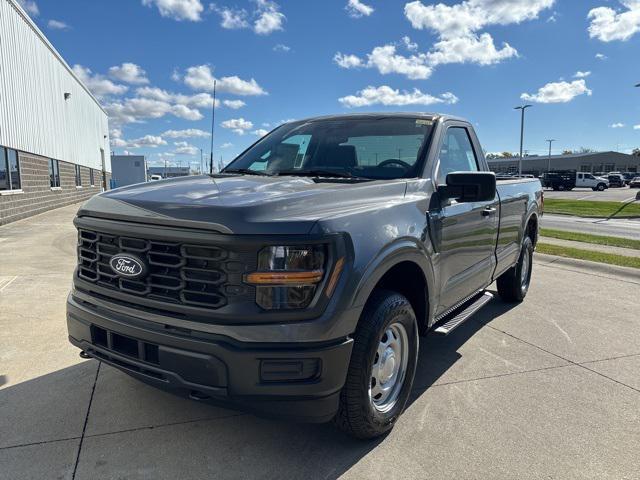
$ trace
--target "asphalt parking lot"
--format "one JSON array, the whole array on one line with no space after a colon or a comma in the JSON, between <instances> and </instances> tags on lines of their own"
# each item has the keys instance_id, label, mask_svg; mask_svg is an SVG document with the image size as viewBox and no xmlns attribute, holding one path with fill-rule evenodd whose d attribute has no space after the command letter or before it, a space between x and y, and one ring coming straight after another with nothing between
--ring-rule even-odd
<instances>
[{"instance_id":1,"label":"asphalt parking lot","mask_svg":"<svg viewBox=\"0 0 640 480\"><path fill-rule=\"evenodd\" d=\"M620 188L610 188L601 192L593 190L589 188L577 188L570 191L554 191L550 189L544 189L545 198L552 198L578 200L601 201L627 202L635 199L640 189L627 187Z\"/></svg>"},{"instance_id":2,"label":"asphalt parking lot","mask_svg":"<svg viewBox=\"0 0 640 480\"><path fill-rule=\"evenodd\" d=\"M410 405L391 435L374 442L356 442L327 425L301 425L267 420L174 397L137 382L110 367L78 358L78 351L67 343L64 308L74 264L76 236L71 221L77 205L0 227L0 479L67 479L316 478L639 479L640 472L640 351L639 278L538 257L527 301L515 307L495 300L451 336L421 338L421 357Z\"/></svg>"}]
</instances>

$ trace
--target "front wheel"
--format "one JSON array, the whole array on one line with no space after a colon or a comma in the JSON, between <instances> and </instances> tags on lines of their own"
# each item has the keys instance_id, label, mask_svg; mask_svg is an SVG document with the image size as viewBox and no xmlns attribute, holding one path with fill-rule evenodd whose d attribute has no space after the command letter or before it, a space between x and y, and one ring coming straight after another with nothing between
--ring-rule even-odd
<instances>
[{"instance_id":1,"label":"front wheel","mask_svg":"<svg viewBox=\"0 0 640 480\"><path fill-rule=\"evenodd\" d=\"M501 275L497 280L497 287L499 295L504 301L511 302L522 302L527 294L529 288L531 277L534 246L531 238L528 236L524 239L518 263Z\"/></svg>"},{"instance_id":2,"label":"front wheel","mask_svg":"<svg viewBox=\"0 0 640 480\"><path fill-rule=\"evenodd\" d=\"M607 185L600 183L602 184L598 184L597 189L599 191L604 191L606 186Z\"/></svg>"},{"instance_id":3,"label":"front wheel","mask_svg":"<svg viewBox=\"0 0 640 480\"><path fill-rule=\"evenodd\" d=\"M341 393L339 409L334 421L340 429L357 438L368 439L380 436L390 431L403 411L411 390L415 373L418 350L418 332L415 314L409 302L404 296L390 291L381 290L373 293L364 310L354 336L354 346L345 384Z\"/></svg>"}]
</instances>

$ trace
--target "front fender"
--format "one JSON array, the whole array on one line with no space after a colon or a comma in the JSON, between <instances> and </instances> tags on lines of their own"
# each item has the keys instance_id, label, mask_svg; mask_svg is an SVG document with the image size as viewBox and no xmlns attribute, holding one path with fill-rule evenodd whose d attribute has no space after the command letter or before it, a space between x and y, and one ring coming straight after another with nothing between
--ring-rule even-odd
<instances>
[{"instance_id":1,"label":"front fender","mask_svg":"<svg viewBox=\"0 0 640 480\"><path fill-rule=\"evenodd\" d=\"M410 262L416 264L423 273L427 285L428 305L428 318L433 318L433 309L435 304L433 300L435 280L435 274L428 250L421 246L416 239L408 238L402 238L388 245L377 254L367 265L362 273L351 303L351 308L359 308L363 307L381 278L393 267L403 262Z\"/></svg>"}]
</instances>

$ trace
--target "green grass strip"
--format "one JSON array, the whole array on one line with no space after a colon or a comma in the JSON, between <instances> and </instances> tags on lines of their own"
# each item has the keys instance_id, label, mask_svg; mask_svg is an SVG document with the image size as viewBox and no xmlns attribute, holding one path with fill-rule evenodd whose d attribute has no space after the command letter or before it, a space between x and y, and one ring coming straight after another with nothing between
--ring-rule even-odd
<instances>
[{"instance_id":1,"label":"green grass strip","mask_svg":"<svg viewBox=\"0 0 640 480\"><path fill-rule=\"evenodd\" d=\"M618 247L640 250L640 240L629 239L618 237L596 235L552 229L541 228L540 235L544 237L549 237L564 240L574 241L593 244Z\"/></svg>"},{"instance_id":2,"label":"green grass strip","mask_svg":"<svg viewBox=\"0 0 640 480\"><path fill-rule=\"evenodd\" d=\"M602 201L570 200L566 199L545 199L544 206L544 212L554 214L564 214L585 217L623 218L634 217L640 217L640 202L636 201L627 203Z\"/></svg>"},{"instance_id":3,"label":"green grass strip","mask_svg":"<svg viewBox=\"0 0 640 480\"><path fill-rule=\"evenodd\" d=\"M538 242L536 251L540 253L568 258L579 259L619 266L636 268L640 269L640 258L636 257L628 257L614 254L597 252L595 251L552 245Z\"/></svg>"}]
</instances>

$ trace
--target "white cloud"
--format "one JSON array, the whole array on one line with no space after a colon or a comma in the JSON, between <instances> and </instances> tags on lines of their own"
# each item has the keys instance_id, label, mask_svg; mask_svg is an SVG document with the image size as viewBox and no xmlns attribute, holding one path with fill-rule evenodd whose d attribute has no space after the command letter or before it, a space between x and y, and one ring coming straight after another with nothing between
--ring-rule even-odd
<instances>
[{"instance_id":1,"label":"white cloud","mask_svg":"<svg viewBox=\"0 0 640 480\"><path fill-rule=\"evenodd\" d=\"M573 77L576 78L585 78L591 75L591 71L577 71L574 75Z\"/></svg>"},{"instance_id":2,"label":"white cloud","mask_svg":"<svg viewBox=\"0 0 640 480\"><path fill-rule=\"evenodd\" d=\"M241 118L227 120L222 122L221 125L223 128L230 129L235 133L239 135L242 135L252 128L253 128L253 123L241 117Z\"/></svg>"},{"instance_id":3,"label":"white cloud","mask_svg":"<svg viewBox=\"0 0 640 480\"><path fill-rule=\"evenodd\" d=\"M246 104L245 102L241 100L224 100L223 103L226 107L233 109L238 109L243 107L247 105Z\"/></svg>"},{"instance_id":4,"label":"white cloud","mask_svg":"<svg viewBox=\"0 0 640 480\"><path fill-rule=\"evenodd\" d=\"M146 77L146 72L139 66L133 63L125 62L118 66L113 66L109 68L108 73L111 77L126 83L135 84L147 84L150 82Z\"/></svg>"},{"instance_id":5,"label":"white cloud","mask_svg":"<svg viewBox=\"0 0 640 480\"><path fill-rule=\"evenodd\" d=\"M484 33L478 36L476 35L462 36L454 38L447 38L435 43L433 51L429 52L428 56L429 64L433 66L442 64L459 63L476 63L480 65L490 65L518 55L516 49L504 42L501 49L497 49L490 34Z\"/></svg>"},{"instance_id":6,"label":"white cloud","mask_svg":"<svg viewBox=\"0 0 640 480\"><path fill-rule=\"evenodd\" d=\"M158 8L161 16L173 19L179 21L185 20L190 21L199 21L204 8L200 0L142 0L142 4L150 7L154 5Z\"/></svg>"},{"instance_id":7,"label":"white cloud","mask_svg":"<svg viewBox=\"0 0 640 480\"><path fill-rule=\"evenodd\" d=\"M186 129L182 130L168 130L161 134L162 137L171 138L200 138L209 137L210 133L206 131L199 129Z\"/></svg>"},{"instance_id":8,"label":"white cloud","mask_svg":"<svg viewBox=\"0 0 640 480\"><path fill-rule=\"evenodd\" d=\"M290 47L284 44L278 44L273 47L273 51L279 52L283 52L285 53L290 51L291 49Z\"/></svg>"},{"instance_id":9,"label":"white cloud","mask_svg":"<svg viewBox=\"0 0 640 480\"><path fill-rule=\"evenodd\" d=\"M18 0L18 2L27 13L35 17L39 15L39 8L36 2L32 0Z\"/></svg>"},{"instance_id":10,"label":"white cloud","mask_svg":"<svg viewBox=\"0 0 640 480\"><path fill-rule=\"evenodd\" d=\"M636 125L634 125L633 128L635 130L640 130L640 124Z\"/></svg>"},{"instance_id":11,"label":"white cloud","mask_svg":"<svg viewBox=\"0 0 640 480\"><path fill-rule=\"evenodd\" d=\"M184 142L174 142L175 148L172 153L179 155L195 155L199 152L199 148L198 148L183 141Z\"/></svg>"},{"instance_id":12,"label":"white cloud","mask_svg":"<svg viewBox=\"0 0 640 480\"><path fill-rule=\"evenodd\" d=\"M229 142L224 142L220 147L220 148L225 149L232 147L233 147L233 144Z\"/></svg>"},{"instance_id":13,"label":"white cloud","mask_svg":"<svg viewBox=\"0 0 640 480\"><path fill-rule=\"evenodd\" d=\"M280 7L277 3L270 0L253 0L255 4L255 8L251 14L244 9L225 7L219 7L213 4L209 8L220 15L221 21L220 26L226 29L241 29L252 28L255 33L261 35L267 35L279 30L283 30L283 24L287 17L280 12Z\"/></svg>"},{"instance_id":14,"label":"white cloud","mask_svg":"<svg viewBox=\"0 0 640 480\"><path fill-rule=\"evenodd\" d=\"M280 12L278 3L268 0L255 0L257 7L257 13L258 17L254 22L253 29L256 34L263 35L267 35L275 31L283 30L282 24L286 19L285 15Z\"/></svg>"},{"instance_id":15,"label":"white cloud","mask_svg":"<svg viewBox=\"0 0 640 480\"><path fill-rule=\"evenodd\" d=\"M588 29L589 34L591 38L595 38L604 42L609 42L617 40L624 41L628 40L638 32L640 31L640 0L619 0L621 5L627 9L619 12L610 7L598 7L590 10L588 14L588 18L591 22Z\"/></svg>"},{"instance_id":16,"label":"white cloud","mask_svg":"<svg viewBox=\"0 0 640 480\"><path fill-rule=\"evenodd\" d=\"M351 95L339 98L339 102L347 107L363 107L378 104L386 106L428 105L439 103L442 104L454 104L458 102L458 98L453 94L449 92L443 94L439 96L435 96L421 92L418 88L411 91L401 91L385 85L378 87L369 86L362 90L358 91L356 95Z\"/></svg>"},{"instance_id":17,"label":"white cloud","mask_svg":"<svg viewBox=\"0 0 640 480\"><path fill-rule=\"evenodd\" d=\"M262 137L269 133L269 131L265 129L258 129L251 132L254 133L252 134L259 136L257 137Z\"/></svg>"},{"instance_id":18,"label":"white cloud","mask_svg":"<svg viewBox=\"0 0 640 480\"><path fill-rule=\"evenodd\" d=\"M413 42L408 36L404 36L402 39L403 44L404 44L406 49L410 51L417 51L419 47L417 43Z\"/></svg>"},{"instance_id":19,"label":"white cloud","mask_svg":"<svg viewBox=\"0 0 640 480\"><path fill-rule=\"evenodd\" d=\"M118 137L112 137L111 142L114 147L125 148L142 148L146 147L155 148L159 146L167 145L167 143L161 136L147 135L137 139L125 140L121 138L121 133L118 129Z\"/></svg>"},{"instance_id":20,"label":"white cloud","mask_svg":"<svg viewBox=\"0 0 640 480\"><path fill-rule=\"evenodd\" d=\"M219 9L215 9L221 18L221 26L226 29L239 29L248 28L249 24L247 20L247 14L246 10L242 9L236 9L224 7Z\"/></svg>"},{"instance_id":21,"label":"white cloud","mask_svg":"<svg viewBox=\"0 0 640 480\"><path fill-rule=\"evenodd\" d=\"M364 16L370 16L374 12L374 8L361 2L360 0L348 0L348 3L345 8L351 18L360 18Z\"/></svg>"},{"instance_id":22,"label":"white cloud","mask_svg":"<svg viewBox=\"0 0 640 480\"><path fill-rule=\"evenodd\" d=\"M490 65L518 55L517 50L506 43L497 48L490 33L478 33L482 28L492 25L508 25L538 18L540 12L552 6L556 0L467 0L453 5L441 4L424 5L421 1L417 0L406 4L404 10L405 16L414 28L431 30L437 34L438 40L428 54L427 65L431 67L441 64L470 62L482 65Z\"/></svg>"},{"instance_id":23,"label":"white cloud","mask_svg":"<svg viewBox=\"0 0 640 480\"><path fill-rule=\"evenodd\" d=\"M57 30L69 30L70 26L66 23L62 21L52 19L50 20L49 20L47 24L50 29Z\"/></svg>"},{"instance_id":24,"label":"white cloud","mask_svg":"<svg viewBox=\"0 0 640 480\"><path fill-rule=\"evenodd\" d=\"M351 55L346 55L339 52L335 54L333 59L336 64L343 68L348 69L353 68L357 68L365 66L365 62L360 58L355 55L349 54Z\"/></svg>"},{"instance_id":25,"label":"white cloud","mask_svg":"<svg viewBox=\"0 0 640 480\"><path fill-rule=\"evenodd\" d=\"M244 96L263 95L268 94L253 78L249 80L243 80L236 76L217 78L217 90L220 92ZM186 71L184 78L184 83L188 86L195 90L209 91L213 91L214 77L208 65L190 66Z\"/></svg>"},{"instance_id":26,"label":"white cloud","mask_svg":"<svg viewBox=\"0 0 640 480\"><path fill-rule=\"evenodd\" d=\"M614 123L610 125L610 128L614 128L615 129L620 128L624 128L625 126L625 124L623 123L617 122L619 123Z\"/></svg>"},{"instance_id":27,"label":"white cloud","mask_svg":"<svg viewBox=\"0 0 640 480\"><path fill-rule=\"evenodd\" d=\"M128 87L124 85L116 84L110 80L99 74L93 74L91 70L81 65L77 64L73 66L73 70L76 75L84 84L96 97L101 98L112 95L120 95L125 93L128 89Z\"/></svg>"},{"instance_id":28,"label":"white cloud","mask_svg":"<svg viewBox=\"0 0 640 480\"><path fill-rule=\"evenodd\" d=\"M140 87L136 89L137 96L153 99L169 103L184 105L191 108L211 108L213 104L213 97L208 93L200 93L192 95L177 94L155 87ZM216 107L220 107L220 100L216 98Z\"/></svg>"},{"instance_id":29,"label":"white cloud","mask_svg":"<svg viewBox=\"0 0 640 480\"><path fill-rule=\"evenodd\" d=\"M606 60L608 57L605 55L601 53L596 53L595 58L599 60Z\"/></svg>"},{"instance_id":30,"label":"white cloud","mask_svg":"<svg viewBox=\"0 0 640 480\"><path fill-rule=\"evenodd\" d=\"M564 81L548 83L539 89L536 94L523 93L520 98L526 101L540 103L566 103L572 100L577 96L585 94L589 96L592 95L592 91L587 88L585 79L569 82Z\"/></svg>"},{"instance_id":31,"label":"white cloud","mask_svg":"<svg viewBox=\"0 0 640 480\"><path fill-rule=\"evenodd\" d=\"M140 96L139 97L129 98L119 101L107 103L105 107L112 125L120 125L128 123L138 123L148 119L157 119L169 114L187 120L201 120L203 116L198 109L186 104L178 104L156 98Z\"/></svg>"},{"instance_id":32,"label":"white cloud","mask_svg":"<svg viewBox=\"0 0 640 480\"><path fill-rule=\"evenodd\" d=\"M372 52L367 55L367 62L355 55L346 55L339 52L334 56L334 62L342 68L375 68L382 74L386 74L395 73L405 75L411 79L427 79L431 74L432 70L427 64L427 56L423 54L404 56L396 53L396 46L390 44L379 47L375 47Z\"/></svg>"}]
</instances>

